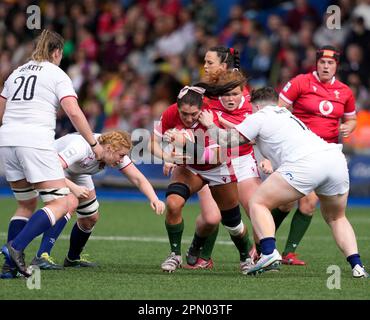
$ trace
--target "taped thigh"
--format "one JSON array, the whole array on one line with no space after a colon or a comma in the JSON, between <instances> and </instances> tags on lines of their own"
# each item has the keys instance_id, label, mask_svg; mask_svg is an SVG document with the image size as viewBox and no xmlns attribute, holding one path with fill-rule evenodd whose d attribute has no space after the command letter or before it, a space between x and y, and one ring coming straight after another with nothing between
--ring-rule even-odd
<instances>
[{"instance_id":1,"label":"taped thigh","mask_svg":"<svg viewBox=\"0 0 370 320\"><path fill-rule=\"evenodd\" d=\"M99 204L96 198L92 199L90 199L86 201L80 203L76 210L78 219L79 218L82 218L89 217L97 213L98 212Z\"/></svg>"},{"instance_id":2,"label":"taped thigh","mask_svg":"<svg viewBox=\"0 0 370 320\"><path fill-rule=\"evenodd\" d=\"M69 188L65 187L57 189L38 189L38 191L43 202L48 202L67 196L70 192Z\"/></svg>"},{"instance_id":3,"label":"taped thigh","mask_svg":"<svg viewBox=\"0 0 370 320\"><path fill-rule=\"evenodd\" d=\"M38 191L31 187L26 187L28 188L13 188L12 190L16 200L21 201L25 201L33 199L38 197L39 194Z\"/></svg>"}]
</instances>

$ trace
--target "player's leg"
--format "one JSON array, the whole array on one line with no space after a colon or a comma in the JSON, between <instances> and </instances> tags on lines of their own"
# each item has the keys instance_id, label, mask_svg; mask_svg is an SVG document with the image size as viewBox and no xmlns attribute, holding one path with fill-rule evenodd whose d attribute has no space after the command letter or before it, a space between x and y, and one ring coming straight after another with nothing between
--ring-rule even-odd
<instances>
[{"instance_id":1,"label":"player's leg","mask_svg":"<svg viewBox=\"0 0 370 320\"><path fill-rule=\"evenodd\" d=\"M90 175L81 175L78 180L72 180L77 184L85 186L89 189L89 196L85 199L79 199L79 204L76 210L77 214L77 220L72 229L70 236L70 244L68 252L64 262L64 267L95 267L96 263L88 261L87 257L81 254L99 218L99 204L97 200L94 184Z\"/></svg>"},{"instance_id":2,"label":"player's leg","mask_svg":"<svg viewBox=\"0 0 370 320\"><path fill-rule=\"evenodd\" d=\"M22 179L15 184L18 188L13 189L14 195L17 201L17 208L14 214L9 223L8 230L7 242L12 241L22 230L35 210L37 206L37 202L38 194L36 190L34 190L33 186L24 179ZM0 278L7 279L15 278L18 273L13 262L6 258L4 262L0 276Z\"/></svg>"},{"instance_id":3,"label":"player's leg","mask_svg":"<svg viewBox=\"0 0 370 320\"><path fill-rule=\"evenodd\" d=\"M201 209L201 213L196 220L196 228L193 239L186 256L187 264L183 268L194 269L211 269L213 266L213 262L211 256L218 233L218 226L221 220L221 215L216 203L213 198L208 185L205 185L198 193L199 204Z\"/></svg>"},{"instance_id":4,"label":"player's leg","mask_svg":"<svg viewBox=\"0 0 370 320\"><path fill-rule=\"evenodd\" d=\"M250 154L239 156L231 160L229 167L230 172L234 174L237 180L238 184L238 190L239 202L243 207L248 217L249 217L249 200L255 191L261 183L260 175L255 157L253 153ZM256 247L248 238L249 255L253 261L257 259L257 254ZM254 242L258 244L258 239L254 232L253 233ZM246 237L248 237L248 230L246 230Z\"/></svg>"},{"instance_id":5,"label":"player's leg","mask_svg":"<svg viewBox=\"0 0 370 320\"><path fill-rule=\"evenodd\" d=\"M319 199L315 193L316 192L312 192L304 197L298 200L298 207L295 212L291 222L289 234L286 243L285 248L283 252L282 259L283 257L282 263L290 265L305 265L305 261L298 259L297 255L295 252L299 244L307 230L310 224L317 205Z\"/></svg>"},{"instance_id":6,"label":"player's leg","mask_svg":"<svg viewBox=\"0 0 370 320\"><path fill-rule=\"evenodd\" d=\"M279 228L281 224L288 215L295 204L295 201L290 203L282 205L278 207L271 210L271 214L273 218L275 226L275 234ZM259 243L256 243L256 249L259 256L261 253L261 247Z\"/></svg>"},{"instance_id":7,"label":"player's leg","mask_svg":"<svg viewBox=\"0 0 370 320\"><path fill-rule=\"evenodd\" d=\"M271 213L273 217L276 231L277 231L281 224L290 212L294 206L295 204L295 202L290 202L292 203L285 204L271 210Z\"/></svg>"},{"instance_id":8,"label":"player's leg","mask_svg":"<svg viewBox=\"0 0 370 320\"><path fill-rule=\"evenodd\" d=\"M252 178L248 178L244 180L238 182L238 194L240 203L244 209L249 218L249 200L261 183L260 178L256 177ZM256 246L249 240L248 231L246 227L246 235L249 255L252 259L253 262L257 259L257 255ZM259 240L254 231L253 232L254 243L259 243Z\"/></svg>"},{"instance_id":9,"label":"player's leg","mask_svg":"<svg viewBox=\"0 0 370 320\"><path fill-rule=\"evenodd\" d=\"M38 251L31 264L37 266L43 270L58 270L63 269L63 266L56 264L54 260L51 256L51 252L54 247L57 240L67 224L71 217L71 213L75 211L78 205L78 199L71 193L67 195L68 209L68 213L63 217L56 222L56 224L44 232Z\"/></svg>"},{"instance_id":10,"label":"player's leg","mask_svg":"<svg viewBox=\"0 0 370 320\"><path fill-rule=\"evenodd\" d=\"M64 179L50 181L39 183L35 183L35 187L39 192L44 202L44 207L36 211L32 216L19 234L12 241L7 244L8 251L20 272L26 276L30 276L25 264L23 251L33 239L47 230L55 224L57 220L61 218L67 211L67 202L65 197L68 193L68 189L65 185ZM17 188L16 184L11 183L12 188Z\"/></svg>"},{"instance_id":11,"label":"player's leg","mask_svg":"<svg viewBox=\"0 0 370 320\"><path fill-rule=\"evenodd\" d=\"M275 263L277 264L281 261L281 257L276 249L275 238L275 225L270 210L279 206L285 203L291 202L300 198L304 195L291 186L279 172L274 172L263 182L253 195L249 202L250 214L252 224L257 235L260 240L262 254L255 267L249 270L247 274L255 274L264 271Z\"/></svg>"},{"instance_id":12,"label":"player's leg","mask_svg":"<svg viewBox=\"0 0 370 320\"><path fill-rule=\"evenodd\" d=\"M15 263L18 270L26 276L30 275L25 264L23 251L33 239L54 225L57 220L66 214L67 210L67 201L65 196L70 192L66 185L63 170L60 164L56 151L48 150L40 150L32 148L16 147L6 149L10 152L9 157L9 161L5 159L6 167L13 159L12 166L18 165L18 170L24 174L26 180L31 183L40 195L44 203L44 207L34 213L20 233L16 236L14 240L3 247L7 253ZM13 189L18 187L14 180L10 184Z\"/></svg>"},{"instance_id":13,"label":"player's leg","mask_svg":"<svg viewBox=\"0 0 370 320\"><path fill-rule=\"evenodd\" d=\"M13 216L10 221L8 229L8 233L7 242L12 241L22 230L36 209L37 205L38 196L38 192L34 189L33 185L29 183L24 179L13 183L12 191L17 201L17 208Z\"/></svg>"},{"instance_id":14,"label":"player's leg","mask_svg":"<svg viewBox=\"0 0 370 320\"><path fill-rule=\"evenodd\" d=\"M353 277L359 278L364 277L368 277L368 275L364 269L358 250L356 238L353 228L345 215L346 203L347 205L348 191L345 194L332 196L319 195L320 202L320 206L323 217L330 227L334 238L338 246L345 256L347 260L351 265Z\"/></svg>"},{"instance_id":15,"label":"player's leg","mask_svg":"<svg viewBox=\"0 0 370 320\"><path fill-rule=\"evenodd\" d=\"M167 188L166 197L166 203L167 209L166 214L165 223L170 245L170 254L161 265L162 271L172 272L176 270L176 268L181 267L182 260L181 257L181 241L184 228L184 224L182 216L182 209L189 197L194 193L199 191L203 187L204 183L201 178L184 167L178 166L173 170L170 183Z\"/></svg>"},{"instance_id":16,"label":"player's leg","mask_svg":"<svg viewBox=\"0 0 370 320\"><path fill-rule=\"evenodd\" d=\"M243 272L245 268L251 264L252 260L249 255L248 246L248 236L246 236L246 227L242 221L240 209L239 205L237 183L235 182L231 182L226 184L221 184L210 186L213 198L214 198L220 210L222 219L221 222L229 233L232 240L239 252L241 272Z\"/></svg>"},{"instance_id":17,"label":"player's leg","mask_svg":"<svg viewBox=\"0 0 370 320\"><path fill-rule=\"evenodd\" d=\"M221 215L216 203L213 198L208 186L206 184L198 193L199 202L201 210L201 214L197 217L196 224L196 229L192 243L187 254L187 262L189 267L193 269L209 269L213 267L213 263L211 256L218 233L218 225L221 220Z\"/></svg>"}]
</instances>

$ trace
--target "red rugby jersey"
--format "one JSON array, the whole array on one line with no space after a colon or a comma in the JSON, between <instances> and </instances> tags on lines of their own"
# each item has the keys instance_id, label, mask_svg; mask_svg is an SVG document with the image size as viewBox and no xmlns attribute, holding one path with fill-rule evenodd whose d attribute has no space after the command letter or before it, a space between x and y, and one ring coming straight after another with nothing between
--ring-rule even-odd
<instances>
[{"instance_id":1,"label":"red rugby jersey","mask_svg":"<svg viewBox=\"0 0 370 320\"><path fill-rule=\"evenodd\" d=\"M198 122L195 122L191 128L186 128L181 120L178 110L177 104L175 103L170 106L163 112L159 123L155 126L154 130L154 134L160 137L164 134L167 130L176 128L180 130L183 129L191 129L195 131L200 130L206 132L208 129ZM218 166L213 164L189 164L189 166L197 170L202 170L202 171L211 169ZM205 135L205 147L213 146L218 148L218 145L214 142L209 139L209 136ZM220 126L218 119L216 114L214 114L214 123L218 126ZM202 110L206 110L210 108L205 104L202 106Z\"/></svg>"},{"instance_id":2,"label":"red rugby jersey","mask_svg":"<svg viewBox=\"0 0 370 320\"><path fill-rule=\"evenodd\" d=\"M214 111L220 116L226 120L234 124L239 124L244 121L247 115L252 113L252 107L248 99L244 96L239 107L232 111L229 111L225 108L223 106L220 100L208 100L210 108ZM254 151L252 145L246 144L233 148L228 148L228 155L234 158L236 155L241 156L249 154Z\"/></svg>"},{"instance_id":3,"label":"red rugby jersey","mask_svg":"<svg viewBox=\"0 0 370 320\"><path fill-rule=\"evenodd\" d=\"M349 87L333 77L330 82L324 83L320 81L315 70L313 73L303 74L299 75L288 82L279 94L280 98L293 106L293 114L305 123L311 130L329 143L338 143L340 119L344 116L356 115L355 99L351 90Z\"/></svg>"}]
</instances>

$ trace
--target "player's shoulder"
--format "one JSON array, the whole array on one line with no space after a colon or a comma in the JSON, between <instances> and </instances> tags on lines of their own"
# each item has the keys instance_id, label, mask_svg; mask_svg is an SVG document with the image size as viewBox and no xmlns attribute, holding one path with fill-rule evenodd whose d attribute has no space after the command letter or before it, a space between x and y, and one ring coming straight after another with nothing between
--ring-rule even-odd
<instances>
[{"instance_id":1,"label":"player's shoulder","mask_svg":"<svg viewBox=\"0 0 370 320\"><path fill-rule=\"evenodd\" d=\"M63 70L58 66L50 62L44 61L46 62L43 62L47 68L47 69L53 71L51 72L55 72L55 75L60 78L68 78L69 80L69 77L65 71Z\"/></svg>"},{"instance_id":2,"label":"player's shoulder","mask_svg":"<svg viewBox=\"0 0 370 320\"><path fill-rule=\"evenodd\" d=\"M284 94L283 95L287 94L293 90L290 89L294 88L295 90L298 88L302 89L304 86L310 82L312 74L299 74L289 80L281 90L280 94Z\"/></svg>"},{"instance_id":3,"label":"player's shoulder","mask_svg":"<svg viewBox=\"0 0 370 320\"><path fill-rule=\"evenodd\" d=\"M256 117L267 117L285 114L290 114L289 110L288 109L284 107L280 107L276 105L269 105L267 106L266 106L257 112L248 117L248 118L254 116L252 115L256 115Z\"/></svg>"},{"instance_id":4,"label":"player's shoulder","mask_svg":"<svg viewBox=\"0 0 370 320\"><path fill-rule=\"evenodd\" d=\"M349 92L350 93L352 92L349 86L344 83L336 78L335 77L334 85L337 89Z\"/></svg>"}]
</instances>

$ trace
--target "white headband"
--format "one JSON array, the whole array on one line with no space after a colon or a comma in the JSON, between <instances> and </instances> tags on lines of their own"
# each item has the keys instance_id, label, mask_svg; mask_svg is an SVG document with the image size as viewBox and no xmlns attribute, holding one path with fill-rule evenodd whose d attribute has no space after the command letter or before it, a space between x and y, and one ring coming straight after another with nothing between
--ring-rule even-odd
<instances>
[{"instance_id":1,"label":"white headband","mask_svg":"<svg viewBox=\"0 0 370 320\"><path fill-rule=\"evenodd\" d=\"M185 86L185 87L181 89L180 93L178 94L178 98L180 99L184 97L188 92L190 90L202 95L203 97L203 93L207 90L201 87L193 86Z\"/></svg>"}]
</instances>

